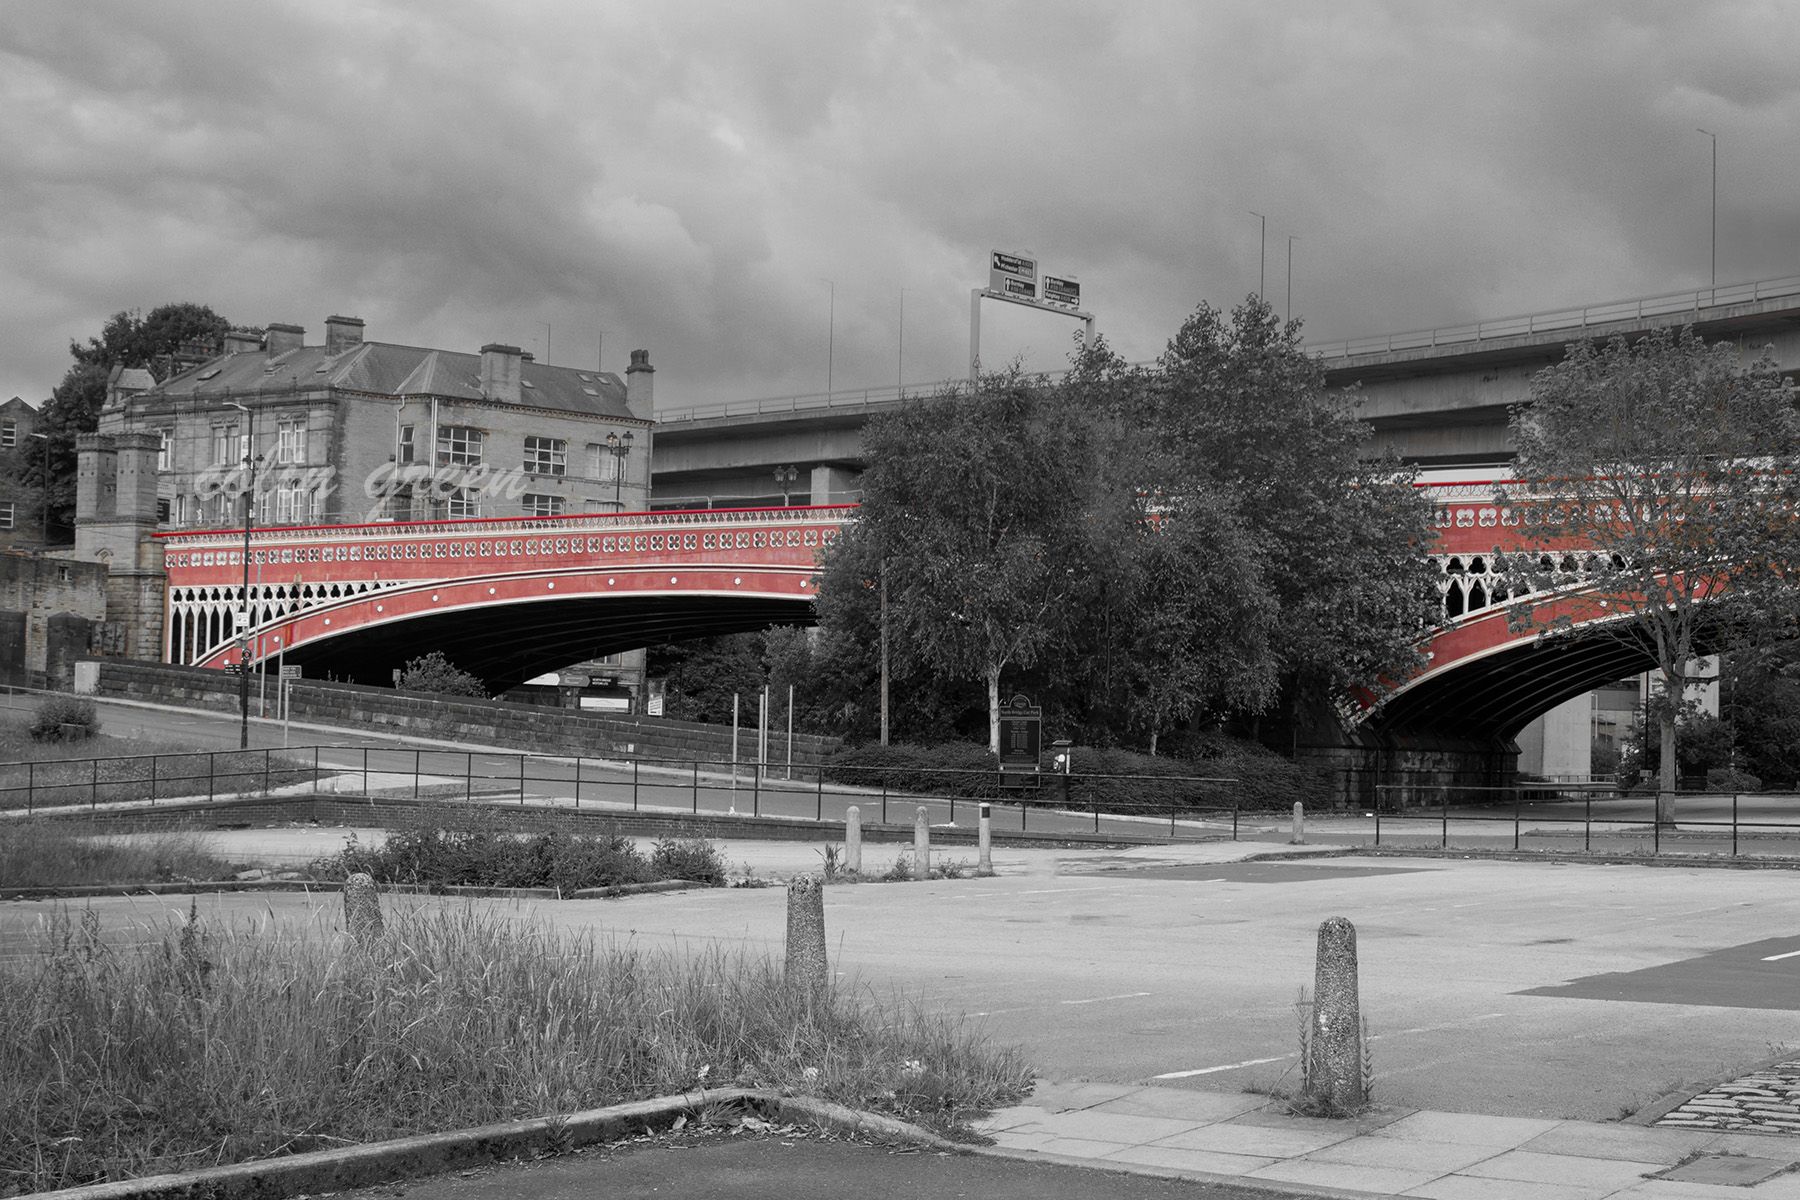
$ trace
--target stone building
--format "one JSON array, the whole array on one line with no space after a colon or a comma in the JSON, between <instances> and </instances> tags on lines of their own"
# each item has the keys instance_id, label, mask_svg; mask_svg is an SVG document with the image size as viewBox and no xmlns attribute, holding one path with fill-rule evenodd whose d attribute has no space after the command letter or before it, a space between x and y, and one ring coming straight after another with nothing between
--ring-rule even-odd
<instances>
[{"instance_id":1,"label":"stone building","mask_svg":"<svg viewBox=\"0 0 1800 1200\"><path fill-rule=\"evenodd\" d=\"M302 327L275 323L261 334L232 331L221 355L148 387L114 382L100 416L98 433L150 433L158 439L157 482L158 525L167 529L240 525L243 491L253 487L258 525L277 526L452 518L542 516L644 508L653 428L652 369L644 352L635 351L624 381L610 373L537 363L517 347L494 343L470 354L367 341L360 318L332 316L322 345L307 345Z\"/></svg>"},{"instance_id":2,"label":"stone building","mask_svg":"<svg viewBox=\"0 0 1800 1200\"><path fill-rule=\"evenodd\" d=\"M624 379L607 372L539 363L517 347L493 342L474 354L368 341L358 317L328 317L323 344L307 345L303 327L286 324L226 334L224 352L159 382L142 373L114 376L95 434L82 437L75 560L108 564L107 624L118 627L132 657L161 658L162 582L157 530L241 527L246 491L254 498L257 528L448 519L545 517L645 509L654 429L653 369L644 350L633 351ZM642 693L642 652L575 669L607 679L621 701Z\"/></svg>"},{"instance_id":3,"label":"stone building","mask_svg":"<svg viewBox=\"0 0 1800 1200\"><path fill-rule=\"evenodd\" d=\"M40 417L37 408L16 395L0 406L0 548L42 545L42 490L38 487L21 483L21 473L26 464L42 453L43 440L34 438Z\"/></svg>"}]
</instances>

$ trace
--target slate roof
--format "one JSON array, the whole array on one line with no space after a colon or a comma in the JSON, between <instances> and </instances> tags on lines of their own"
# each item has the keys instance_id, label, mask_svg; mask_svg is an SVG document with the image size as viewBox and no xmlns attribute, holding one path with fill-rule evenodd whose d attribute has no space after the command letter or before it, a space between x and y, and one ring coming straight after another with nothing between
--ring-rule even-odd
<instances>
[{"instance_id":1,"label":"slate roof","mask_svg":"<svg viewBox=\"0 0 1800 1200\"><path fill-rule=\"evenodd\" d=\"M333 388L392 397L432 395L475 402L483 399L479 383L480 355L365 341L333 356L322 346L305 346L271 358L261 350L226 354L178 374L151 390L146 397L192 398L199 400ZM522 365L521 404L527 407L629 419L625 384L616 374L525 361Z\"/></svg>"}]
</instances>

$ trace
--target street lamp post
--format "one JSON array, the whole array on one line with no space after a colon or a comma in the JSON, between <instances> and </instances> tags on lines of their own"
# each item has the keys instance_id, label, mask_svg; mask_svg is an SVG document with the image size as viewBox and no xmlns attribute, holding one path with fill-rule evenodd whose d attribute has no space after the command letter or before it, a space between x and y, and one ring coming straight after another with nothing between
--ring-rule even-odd
<instances>
[{"instance_id":1,"label":"street lamp post","mask_svg":"<svg viewBox=\"0 0 1800 1200\"><path fill-rule=\"evenodd\" d=\"M604 443L615 459L615 511L622 511L622 486L626 460L631 451L634 434L628 431L621 437L615 432L608 432Z\"/></svg>"},{"instance_id":2,"label":"street lamp post","mask_svg":"<svg viewBox=\"0 0 1800 1200\"><path fill-rule=\"evenodd\" d=\"M782 491L784 508L791 504L790 489L797 479L798 475L797 467L791 465L775 467L773 474L777 486Z\"/></svg>"},{"instance_id":3,"label":"street lamp post","mask_svg":"<svg viewBox=\"0 0 1800 1200\"><path fill-rule=\"evenodd\" d=\"M41 537L43 546L46 550L49 545L48 535L50 500L50 440L49 434L34 432L28 436L43 441L43 460L40 492L41 526Z\"/></svg>"},{"instance_id":4,"label":"street lamp post","mask_svg":"<svg viewBox=\"0 0 1800 1200\"><path fill-rule=\"evenodd\" d=\"M241 602L237 612L238 623L240 724L240 748L248 748L249 700L249 638L251 619L250 565L252 531L254 526L256 473L261 457L256 451L254 412L239 402L227 401L227 405L245 413L249 427L243 461L249 472L248 481L244 491L243 568Z\"/></svg>"},{"instance_id":5,"label":"street lamp post","mask_svg":"<svg viewBox=\"0 0 1800 1200\"><path fill-rule=\"evenodd\" d=\"M1711 139L1711 194L1710 217L1711 278L1710 287L1716 290L1717 271L1716 266L1717 224L1716 220L1717 208L1717 134L1703 129L1696 130Z\"/></svg>"}]
</instances>

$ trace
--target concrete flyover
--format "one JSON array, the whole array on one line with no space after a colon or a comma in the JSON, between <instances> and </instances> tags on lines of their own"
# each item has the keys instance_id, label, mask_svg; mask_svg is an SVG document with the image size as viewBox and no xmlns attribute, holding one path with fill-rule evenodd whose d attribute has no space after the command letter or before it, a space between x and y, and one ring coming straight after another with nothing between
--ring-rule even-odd
<instances>
[{"instance_id":1,"label":"concrete flyover","mask_svg":"<svg viewBox=\"0 0 1800 1200\"><path fill-rule=\"evenodd\" d=\"M1532 374L1560 360L1569 344L1582 339L1638 336L1654 330L1692 325L1704 339L1736 341L1748 361L1767 347L1788 374L1800 373L1800 275L1486 320L1466 325L1389 334L1306 347L1320 359L1330 388L1358 388L1362 415L1374 429L1370 452L1392 447L1408 460L1426 466L1502 463L1513 456L1506 435L1508 406L1527 397ZM860 431L870 416L893 407L908 395L930 394L960 381L938 382L737 401L703 406L659 406L651 489L653 507L726 507L797 502L832 503L857 500L857 479L864 465ZM794 482L777 483L774 471L794 466Z\"/></svg>"}]
</instances>

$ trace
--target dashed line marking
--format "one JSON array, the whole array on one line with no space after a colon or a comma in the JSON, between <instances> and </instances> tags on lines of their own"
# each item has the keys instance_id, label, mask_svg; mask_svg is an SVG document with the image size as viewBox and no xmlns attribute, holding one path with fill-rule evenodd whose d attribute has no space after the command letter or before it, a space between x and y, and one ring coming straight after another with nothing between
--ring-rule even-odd
<instances>
[{"instance_id":1,"label":"dashed line marking","mask_svg":"<svg viewBox=\"0 0 1800 1200\"><path fill-rule=\"evenodd\" d=\"M1152 995L1153 993L1146 991L1113 995L1089 999L1067 1000L1058 1002L1064 1006L1076 1006Z\"/></svg>"},{"instance_id":2,"label":"dashed line marking","mask_svg":"<svg viewBox=\"0 0 1800 1200\"><path fill-rule=\"evenodd\" d=\"M1773 962L1796 957L1800 957L1800 950L1796 950L1789 952L1763 957L1762 961L1769 962Z\"/></svg>"}]
</instances>

